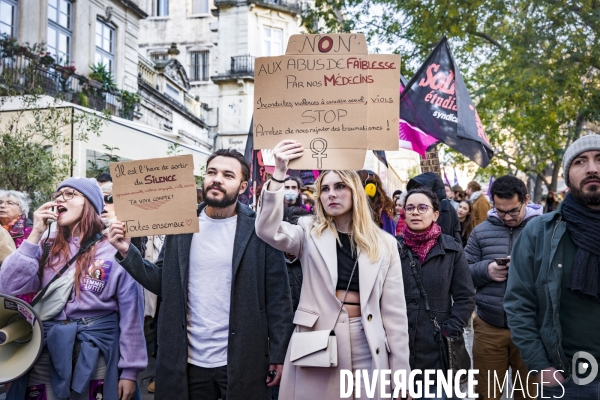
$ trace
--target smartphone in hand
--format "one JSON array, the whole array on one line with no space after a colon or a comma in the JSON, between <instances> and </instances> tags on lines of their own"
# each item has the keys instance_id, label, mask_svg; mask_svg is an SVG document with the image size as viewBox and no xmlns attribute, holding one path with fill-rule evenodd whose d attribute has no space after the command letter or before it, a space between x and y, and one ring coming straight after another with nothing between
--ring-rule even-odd
<instances>
[{"instance_id":1,"label":"smartphone in hand","mask_svg":"<svg viewBox=\"0 0 600 400\"><path fill-rule=\"evenodd\" d=\"M497 265L504 266L510 263L510 258L496 258L495 260L497 264Z\"/></svg>"}]
</instances>

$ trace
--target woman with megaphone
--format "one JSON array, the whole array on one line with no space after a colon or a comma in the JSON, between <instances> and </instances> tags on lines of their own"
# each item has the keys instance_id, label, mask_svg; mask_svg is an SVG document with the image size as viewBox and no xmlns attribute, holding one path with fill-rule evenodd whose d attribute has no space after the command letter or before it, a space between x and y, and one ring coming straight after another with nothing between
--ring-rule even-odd
<instances>
[{"instance_id":1,"label":"woman with megaphone","mask_svg":"<svg viewBox=\"0 0 600 400\"><path fill-rule=\"evenodd\" d=\"M44 399L89 399L91 391L103 384L103 399L128 400L134 398L138 373L146 368L147 356L143 331L143 296L141 286L114 260L115 250L101 233L105 227L100 217L103 207L103 195L95 179L72 177L62 182L52 197L52 201L44 204L34 212L33 230L27 240L3 262L0 272L0 292L11 296L33 292L39 292L32 304L43 322L45 346L41 356L28 372L11 384L6 400L24 400L32 390L45 392ZM56 221L57 231L42 240L49 218ZM0 369L15 367L10 365L0 365Z\"/></svg>"}]
</instances>

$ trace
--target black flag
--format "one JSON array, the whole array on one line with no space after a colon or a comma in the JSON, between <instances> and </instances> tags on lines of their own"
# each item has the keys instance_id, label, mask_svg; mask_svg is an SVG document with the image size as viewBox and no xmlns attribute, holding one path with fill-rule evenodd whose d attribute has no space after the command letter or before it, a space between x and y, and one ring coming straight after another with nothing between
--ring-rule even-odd
<instances>
[{"instance_id":1,"label":"black flag","mask_svg":"<svg viewBox=\"0 0 600 400\"><path fill-rule=\"evenodd\" d=\"M400 109L401 118L409 124L435 138L474 161L482 167L486 167L493 155L493 151L475 108L447 43L447 38L443 37L423 64L407 85L401 96Z\"/></svg>"},{"instance_id":2,"label":"black flag","mask_svg":"<svg viewBox=\"0 0 600 400\"><path fill-rule=\"evenodd\" d=\"M373 150L373 152L377 159L382 162L385 166L387 168L389 168L385 151L381 150Z\"/></svg>"},{"instance_id":3,"label":"black flag","mask_svg":"<svg viewBox=\"0 0 600 400\"><path fill-rule=\"evenodd\" d=\"M251 171L250 182L247 190L239 197L239 201L248 205L252 204L252 200L254 195L254 186L259 191L262 185L267 179L266 171L262 157L262 151L254 149L253 140L253 118L250 125L244 156L251 166Z\"/></svg>"}]
</instances>

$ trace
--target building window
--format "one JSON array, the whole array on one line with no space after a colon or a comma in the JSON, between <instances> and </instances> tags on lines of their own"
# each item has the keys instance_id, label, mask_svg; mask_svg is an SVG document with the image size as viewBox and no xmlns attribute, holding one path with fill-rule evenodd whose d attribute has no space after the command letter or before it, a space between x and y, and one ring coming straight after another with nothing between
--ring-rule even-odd
<instances>
[{"instance_id":1,"label":"building window","mask_svg":"<svg viewBox=\"0 0 600 400\"><path fill-rule=\"evenodd\" d=\"M154 0L154 5L153 10L154 16L168 16L169 14L169 0Z\"/></svg>"},{"instance_id":2,"label":"building window","mask_svg":"<svg viewBox=\"0 0 600 400\"><path fill-rule=\"evenodd\" d=\"M280 29L268 27L263 27L263 56L278 56L283 54L283 31Z\"/></svg>"},{"instance_id":3,"label":"building window","mask_svg":"<svg viewBox=\"0 0 600 400\"><path fill-rule=\"evenodd\" d=\"M55 58L57 63L65 65L69 63L71 58L73 13L73 7L71 2L67 0L48 0L48 21L47 44L47 49Z\"/></svg>"},{"instance_id":4,"label":"building window","mask_svg":"<svg viewBox=\"0 0 600 400\"><path fill-rule=\"evenodd\" d=\"M209 0L192 0L192 14L208 14L209 12Z\"/></svg>"},{"instance_id":5,"label":"building window","mask_svg":"<svg viewBox=\"0 0 600 400\"><path fill-rule=\"evenodd\" d=\"M190 51L191 58L190 67L190 81L209 81L209 51L204 50L202 51Z\"/></svg>"},{"instance_id":6,"label":"building window","mask_svg":"<svg viewBox=\"0 0 600 400\"><path fill-rule=\"evenodd\" d=\"M169 59L169 56L167 52L165 51L157 51L150 53L149 58L154 62L160 61L164 61Z\"/></svg>"},{"instance_id":7,"label":"building window","mask_svg":"<svg viewBox=\"0 0 600 400\"><path fill-rule=\"evenodd\" d=\"M96 43L95 62L97 64L104 64L109 71L114 71L114 52L115 30L105 23L97 19L96 24L95 45Z\"/></svg>"},{"instance_id":8,"label":"building window","mask_svg":"<svg viewBox=\"0 0 600 400\"><path fill-rule=\"evenodd\" d=\"M170 97L177 101L179 101L180 94L179 90L178 90L170 84L166 83L166 94Z\"/></svg>"},{"instance_id":9,"label":"building window","mask_svg":"<svg viewBox=\"0 0 600 400\"><path fill-rule=\"evenodd\" d=\"M16 24L17 18L16 14L18 10L16 1L10 0L0 0L0 33L5 34L9 36L14 38L16 35Z\"/></svg>"}]
</instances>

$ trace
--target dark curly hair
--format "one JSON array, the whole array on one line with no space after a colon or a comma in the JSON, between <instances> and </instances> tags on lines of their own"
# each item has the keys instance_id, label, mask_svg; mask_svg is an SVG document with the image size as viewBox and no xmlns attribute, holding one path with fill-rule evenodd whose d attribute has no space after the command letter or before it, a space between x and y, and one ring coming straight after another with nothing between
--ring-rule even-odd
<instances>
[{"instance_id":1,"label":"dark curly hair","mask_svg":"<svg viewBox=\"0 0 600 400\"><path fill-rule=\"evenodd\" d=\"M514 176L509 175L505 175L496 179L493 183L490 192L493 201L495 196L501 199L511 199L517 194L519 202L524 202L528 193L527 189L523 181L519 179Z\"/></svg>"},{"instance_id":2,"label":"dark curly hair","mask_svg":"<svg viewBox=\"0 0 600 400\"><path fill-rule=\"evenodd\" d=\"M208 158L206 163L206 167L208 170L208 166L213 159L219 156L228 157L236 159L240 163L242 174L242 182L248 181L250 178L250 165L246 159L243 154L239 153L236 149L220 149L211 154Z\"/></svg>"},{"instance_id":3,"label":"dark curly hair","mask_svg":"<svg viewBox=\"0 0 600 400\"><path fill-rule=\"evenodd\" d=\"M357 172L364 188L367 184L372 183L376 185L376 192L375 196L371 198L369 196L369 203L373 212L373 218L376 224L381 228L383 228L383 223L380 212L385 211L389 218L393 219L395 207L393 200L388 196L383 187L383 184L378 175L371 171L367 170L359 170Z\"/></svg>"},{"instance_id":4,"label":"dark curly hair","mask_svg":"<svg viewBox=\"0 0 600 400\"><path fill-rule=\"evenodd\" d=\"M420 188L413 189L409 191L405 199L405 205L408 204L408 201L411 195L418 194L422 194L428 197L432 205L434 211L440 211L440 204L439 200L435 194L429 189L425 187L418 187Z\"/></svg>"}]
</instances>

